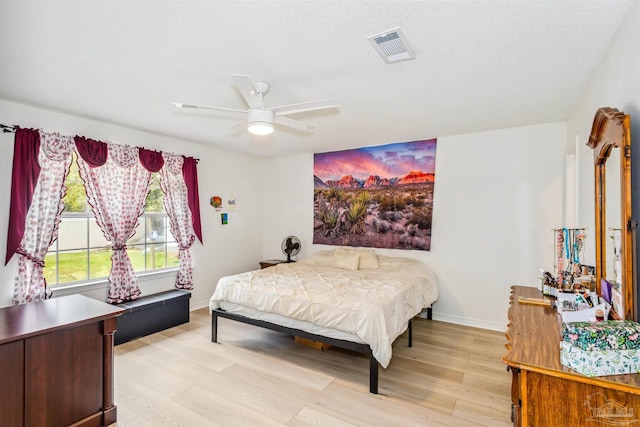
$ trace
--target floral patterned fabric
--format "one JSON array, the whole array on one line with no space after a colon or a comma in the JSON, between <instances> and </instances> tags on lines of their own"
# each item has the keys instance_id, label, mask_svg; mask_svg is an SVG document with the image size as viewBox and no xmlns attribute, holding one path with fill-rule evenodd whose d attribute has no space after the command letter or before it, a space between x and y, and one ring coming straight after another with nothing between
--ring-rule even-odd
<instances>
[{"instance_id":1,"label":"floral patterned fabric","mask_svg":"<svg viewBox=\"0 0 640 427\"><path fill-rule=\"evenodd\" d=\"M160 171L161 179L161 187L164 193L164 206L170 220L170 229L178 244L180 264L175 288L188 289L193 289L192 276L192 257L190 249L195 240L195 234L193 230L192 215L189 207L187 189L182 172L184 157L177 155L163 152L164 165Z\"/></svg>"},{"instance_id":2,"label":"floral patterned fabric","mask_svg":"<svg viewBox=\"0 0 640 427\"><path fill-rule=\"evenodd\" d=\"M640 324L632 321L604 321L602 322L572 322L563 324L563 340L581 349L589 351L596 350L623 350L640 349Z\"/></svg>"},{"instance_id":3,"label":"floral patterned fabric","mask_svg":"<svg viewBox=\"0 0 640 427\"><path fill-rule=\"evenodd\" d=\"M68 173L72 157L73 139L65 136L40 132L40 150L38 156L38 162L41 168L30 207L27 213L25 221L25 232L16 253L20 255L18 262L18 272L14 284L14 304L20 304L39 301L50 296L50 291L47 287L43 272L44 268L44 259L49 247L57 238L58 227L60 220L60 215L64 207L62 200L66 191L64 181Z\"/></svg>"},{"instance_id":4,"label":"floral patterned fabric","mask_svg":"<svg viewBox=\"0 0 640 427\"><path fill-rule=\"evenodd\" d=\"M587 376L600 376L624 374L640 372L640 350L606 350L586 351L566 341L562 341L561 346L560 359L562 364L575 370Z\"/></svg>"},{"instance_id":5,"label":"floral patterned fabric","mask_svg":"<svg viewBox=\"0 0 640 427\"><path fill-rule=\"evenodd\" d=\"M127 252L126 243L135 232L139 218L142 214L151 183L151 173L144 168L138 160L138 147L108 143L108 157L106 163L99 167L92 167L78 155L79 172L85 184L88 200L98 224L107 240L112 243L112 265L109 276L110 287L107 302L118 303L137 299L141 292L138 286L134 270Z\"/></svg>"}]
</instances>

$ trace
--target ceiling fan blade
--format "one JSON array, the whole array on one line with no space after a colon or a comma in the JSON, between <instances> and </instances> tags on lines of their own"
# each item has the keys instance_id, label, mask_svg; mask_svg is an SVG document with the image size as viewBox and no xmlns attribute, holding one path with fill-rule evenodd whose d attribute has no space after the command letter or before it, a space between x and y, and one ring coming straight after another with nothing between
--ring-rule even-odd
<instances>
[{"instance_id":1,"label":"ceiling fan blade","mask_svg":"<svg viewBox=\"0 0 640 427\"><path fill-rule=\"evenodd\" d=\"M264 109L265 105L261 95L258 94L256 88L255 84L250 76L242 75L231 75L232 79L250 108L253 109L259 108L260 109Z\"/></svg>"},{"instance_id":2,"label":"ceiling fan blade","mask_svg":"<svg viewBox=\"0 0 640 427\"><path fill-rule=\"evenodd\" d=\"M281 125L299 130L305 132L313 132L314 127L305 123L295 120L282 116L277 116L274 118L274 122Z\"/></svg>"},{"instance_id":3,"label":"ceiling fan blade","mask_svg":"<svg viewBox=\"0 0 640 427\"><path fill-rule=\"evenodd\" d=\"M270 108L276 116L279 116L315 110L339 107L338 100L334 98L330 99L313 101L281 106Z\"/></svg>"},{"instance_id":4,"label":"ceiling fan blade","mask_svg":"<svg viewBox=\"0 0 640 427\"><path fill-rule=\"evenodd\" d=\"M171 103L175 106L179 108L198 109L221 110L226 111L230 111L246 113L248 111L246 110L236 109L230 108L218 107L202 105L189 104L181 103Z\"/></svg>"},{"instance_id":5,"label":"ceiling fan blade","mask_svg":"<svg viewBox=\"0 0 640 427\"><path fill-rule=\"evenodd\" d=\"M231 126L230 130L239 127L241 125L245 125L245 129L246 131L246 127L248 120L246 119L244 119L236 123L232 126Z\"/></svg>"}]
</instances>

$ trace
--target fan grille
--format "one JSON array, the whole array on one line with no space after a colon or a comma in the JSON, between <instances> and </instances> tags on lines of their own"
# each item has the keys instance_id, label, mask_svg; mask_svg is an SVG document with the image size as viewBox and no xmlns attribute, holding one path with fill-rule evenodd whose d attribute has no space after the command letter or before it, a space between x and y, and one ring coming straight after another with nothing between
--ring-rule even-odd
<instances>
[{"instance_id":1,"label":"fan grille","mask_svg":"<svg viewBox=\"0 0 640 427\"><path fill-rule=\"evenodd\" d=\"M296 255L300 252L301 248L301 243L299 238L293 235L291 235L284 238L281 244L281 249L283 253L287 256L287 262L291 262L291 257Z\"/></svg>"}]
</instances>

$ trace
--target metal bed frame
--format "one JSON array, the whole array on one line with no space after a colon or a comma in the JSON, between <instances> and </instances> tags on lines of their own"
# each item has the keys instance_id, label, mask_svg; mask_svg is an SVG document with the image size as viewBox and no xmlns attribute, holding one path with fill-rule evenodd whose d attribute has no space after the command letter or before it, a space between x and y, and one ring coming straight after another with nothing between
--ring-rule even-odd
<instances>
[{"instance_id":1,"label":"metal bed frame","mask_svg":"<svg viewBox=\"0 0 640 427\"><path fill-rule=\"evenodd\" d=\"M212 318L212 325L211 342L218 342L217 337L217 331L218 317L222 317L240 322L257 326L283 333L290 335L322 342L337 347L362 353L369 357L370 374L369 375L369 391L374 394L378 394L378 361L374 358L370 346L367 344L332 338L311 333L298 329L285 327L280 325L264 321L253 319L240 315L228 312L221 309L211 310ZM412 320L408 321L408 347L412 347ZM431 319L431 309L429 306L428 310L427 319Z\"/></svg>"}]
</instances>

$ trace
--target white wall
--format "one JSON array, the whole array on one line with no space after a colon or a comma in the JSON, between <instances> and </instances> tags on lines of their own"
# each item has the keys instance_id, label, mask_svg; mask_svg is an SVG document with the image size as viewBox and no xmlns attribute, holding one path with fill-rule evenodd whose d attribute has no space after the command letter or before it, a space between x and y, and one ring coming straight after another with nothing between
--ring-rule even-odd
<instances>
[{"instance_id":1,"label":"white wall","mask_svg":"<svg viewBox=\"0 0 640 427\"><path fill-rule=\"evenodd\" d=\"M58 132L64 135L82 135L95 139L173 152L198 158L199 190L204 244L196 242L192 248L194 260L194 287L191 300L191 309L206 306L217 281L221 276L256 268L262 254L261 242L262 226L261 203L262 189L260 185L261 169L260 159L230 153L196 144L100 122L0 100L1 123L42 129L48 132ZM4 202L0 207L0 252L4 260L6 246L6 225L8 221L13 149L13 134L3 133L0 137L0 196ZM0 306L10 306L13 292L13 282L17 267L15 255L7 266L0 266ZM220 214L209 205L209 197L219 195L226 199L230 194L237 197L238 209L229 213L229 225L221 225ZM140 286L144 295L174 288L175 273L169 277L141 281ZM86 293L98 299L106 300L106 287Z\"/></svg>"},{"instance_id":2,"label":"white wall","mask_svg":"<svg viewBox=\"0 0 640 427\"><path fill-rule=\"evenodd\" d=\"M636 219L640 219L640 54L640 3L635 1L613 39L605 57L597 68L567 121L567 146L571 147L578 138L577 150L579 162L578 195L578 215L582 224L595 231L594 180L593 152L586 145L596 110L601 107L613 107L630 115L631 126L632 164L632 216ZM587 249L591 259L595 258L595 238L587 238Z\"/></svg>"},{"instance_id":3,"label":"white wall","mask_svg":"<svg viewBox=\"0 0 640 427\"><path fill-rule=\"evenodd\" d=\"M564 158L565 123L556 123L488 132L438 138L431 251L377 250L384 255L406 256L422 260L435 269L441 296L434 306L434 318L455 323L498 330L506 329L510 286L516 284L535 285L539 267L551 269L553 265L553 238L552 229L563 225ZM313 209L313 155L301 155L267 160L263 164L263 254L265 258L281 258L280 245L283 237L293 233L301 238L303 245L300 258L326 246L312 245Z\"/></svg>"},{"instance_id":4,"label":"white wall","mask_svg":"<svg viewBox=\"0 0 640 427\"><path fill-rule=\"evenodd\" d=\"M636 140L640 126L640 56L636 55L640 47L640 3L636 2L632 7L615 36L607 53L602 62L597 68L570 116L567 122L567 138L569 147L577 140L580 173L578 190L579 198L578 212L583 223L594 225L594 188L593 153L586 145L591 130L593 118L597 109L601 107L613 107L631 115L632 141Z\"/></svg>"}]
</instances>

